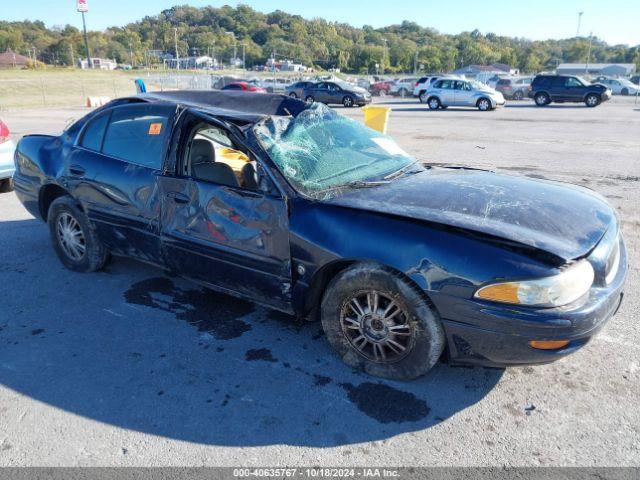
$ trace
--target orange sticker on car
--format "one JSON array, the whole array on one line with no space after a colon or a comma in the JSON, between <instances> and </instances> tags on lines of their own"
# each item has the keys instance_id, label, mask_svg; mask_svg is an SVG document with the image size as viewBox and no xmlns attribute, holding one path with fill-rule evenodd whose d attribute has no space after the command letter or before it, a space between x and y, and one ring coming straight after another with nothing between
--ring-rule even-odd
<instances>
[{"instance_id":1,"label":"orange sticker on car","mask_svg":"<svg viewBox=\"0 0 640 480\"><path fill-rule=\"evenodd\" d=\"M152 123L151 125L150 123L148 134L151 135L158 135L161 133L162 127L162 123Z\"/></svg>"}]
</instances>

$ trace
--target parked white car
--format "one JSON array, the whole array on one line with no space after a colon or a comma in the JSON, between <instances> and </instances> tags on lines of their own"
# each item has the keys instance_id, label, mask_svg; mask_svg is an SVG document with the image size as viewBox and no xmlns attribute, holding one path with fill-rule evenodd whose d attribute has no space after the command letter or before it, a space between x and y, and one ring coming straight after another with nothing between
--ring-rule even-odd
<instances>
[{"instance_id":1,"label":"parked white car","mask_svg":"<svg viewBox=\"0 0 640 480\"><path fill-rule=\"evenodd\" d=\"M640 89L640 86L633 83L629 80L625 78L604 78L602 79L598 79L596 83L602 84L610 88L614 95L621 95L625 96L630 95L637 95Z\"/></svg>"},{"instance_id":2,"label":"parked white car","mask_svg":"<svg viewBox=\"0 0 640 480\"><path fill-rule=\"evenodd\" d=\"M266 78L259 82L257 86L264 88L267 92L272 93L285 93L286 88L292 83L289 79L281 77L274 78Z\"/></svg>"},{"instance_id":3,"label":"parked white car","mask_svg":"<svg viewBox=\"0 0 640 480\"><path fill-rule=\"evenodd\" d=\"M448 74L443 75L421 77L415 85L413 93L413 97L417 97L420 99L421 103L425 103L426 99L422 94L426 91L433 82L440 78L465 78L464 76L460 77Z\"/></svg>"},{"instance_id":4,"label":"parked white car","mask_svg":"<svg viewBox=\"0 0 640 480\"><path fill-rule=\"evenodd\" d=\"M7 192L13 190L13 184L12 179L15 169L14 160L15 144L11 139L8 127L0 120L0 192Z\"/></svg>"},{"instance_id":5,"label":"parked white car","mask_svg":"<svg viewBox=\"0 0 640 480\"><path fill-rule=\"evenodd\" d=\"M399 79L394 82L389 91L390 94L393 95L405 97L412 95L414 91L415 86L419 78L413 77L405 77Z\"/></svg>"},{"instance_id":6,"label":"parked white car","mask_svg":"<svg viewBox=\"0 0 640 480\"><path fill-rule=\"evenodd\" d=\"M441 78L433 82L430 87L423 95L424 99L431 110L443 109L452 106L475 107L482 111L490 111L506 103L503 95L495 90L485 85L473 80L468 80L461 78Z\"/></svg>"}]
</instances>

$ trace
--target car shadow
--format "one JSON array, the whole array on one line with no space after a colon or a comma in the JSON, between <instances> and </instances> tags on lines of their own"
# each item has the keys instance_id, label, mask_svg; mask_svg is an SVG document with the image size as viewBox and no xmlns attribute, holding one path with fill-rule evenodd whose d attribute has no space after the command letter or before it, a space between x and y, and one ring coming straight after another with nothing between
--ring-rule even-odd
<instances>
[{"instance_id":1,"label":"car shadow","mask_svg":"<svg viewBox=\"0 0 640 480\"><path fill-rule=\"evenodd\" d=\"M555 103L541 107L538 106L533 102L529 103L507 103L504 108L524 108L547 109L584 109L588 108L585 104L559 104Z\"/></svg>"},{"instance_id":2,"label":"car shadow","mask_svg":"<svg viewBox=\"0 0 640 480\"><path fill-rule=\"evenodd\" d=\"M499 383L503 369L455 368L440 363L424 377L412 382L383 381L349 369L333 355L318 324L299 324L294 318L164 275L162 271L130 260L114 259L101 273L79 274L63 269L52 250L45 225L35 220L0 222L0 272L4 284L12 287L0 314L0 385L64 411L118 427L184 441L225 446L258 446L282 444L300 446L325 447L386 439L404 433L428 429L482 400Z\"/></svg>"}]
</instances>

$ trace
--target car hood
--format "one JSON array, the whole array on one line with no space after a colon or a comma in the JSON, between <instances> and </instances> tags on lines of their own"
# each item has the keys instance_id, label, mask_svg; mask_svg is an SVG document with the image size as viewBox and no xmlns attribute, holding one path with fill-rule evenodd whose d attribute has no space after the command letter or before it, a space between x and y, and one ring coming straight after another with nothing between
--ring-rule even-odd
<instances>
[{"instance_id":1,"label":"car hood","mask_svg":"<svg viewBox=\"0 0 640 480\"><path fill-rule=\"evenodd\" d=\"M407 176L377 187L346 190L342 194L325 201L330 204L394 215L448 226L482 234L530 249L540 250L556 257L556 261L565 262L585 256L595 247L609 226L616 221L615 213L603 198L586 188L557 182L532 180L522 177L498 174L486 171L445 168L432 168L420 173Z\"/></svg>"},{"instance_id":2,"label":"car hood","mask_svg":"<svg viewBox=\"0 0 640 480\"><path fill-rule=\"evenodd\" d=\"M363 95L369 93L367 90L361 87L356 86L352 86L348 89L353 93L355 93Z\"/></svg>"}]
</instances>

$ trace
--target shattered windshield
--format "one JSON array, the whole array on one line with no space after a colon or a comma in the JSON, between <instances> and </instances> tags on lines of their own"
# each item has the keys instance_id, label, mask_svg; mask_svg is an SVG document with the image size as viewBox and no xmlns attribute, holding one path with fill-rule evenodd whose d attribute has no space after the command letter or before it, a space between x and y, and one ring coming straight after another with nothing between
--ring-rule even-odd
<instances>
[{"instance_id":1,"label":"shattered windshield","mask_svg":"<svg viewBox=\"0 0 640 480\"><path fill-rule=\"evenodd\" d=\"M367 127L359 122L341 115L323 104L315 103L296 117L271 117L255 126L254 133L277 166L294 187L309 195L316 195L324 192L357 186L372 185L396 176L396 172L402 173L417 162L399 146L393 139ZM412 169L421 169L420 165L415 165Z\"/></svg>"}]
</instances>

